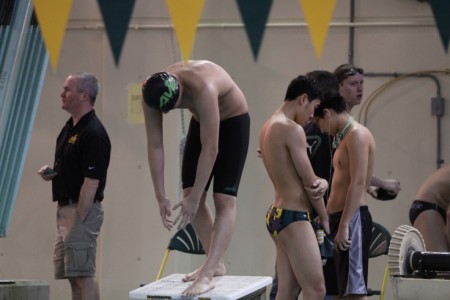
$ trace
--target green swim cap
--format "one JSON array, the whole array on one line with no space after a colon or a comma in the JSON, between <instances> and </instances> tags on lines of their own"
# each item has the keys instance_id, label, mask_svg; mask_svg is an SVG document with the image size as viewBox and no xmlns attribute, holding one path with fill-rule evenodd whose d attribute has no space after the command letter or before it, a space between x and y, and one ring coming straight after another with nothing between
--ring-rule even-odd
<instances>
[{"instance_id":1,"label":"green swim cap","mask_svg":"<svg viewBox=\"0 0 450 300\"><path fill-rule=\"evenodd\" d=\"M142 87L142 93L144 101L149 107L153 108L165 113L173 109L179 97L180 93L179 82L174 76L169 74L165 72L160 72L154 74L147 78Z\"/></svg>"}]
</instances>

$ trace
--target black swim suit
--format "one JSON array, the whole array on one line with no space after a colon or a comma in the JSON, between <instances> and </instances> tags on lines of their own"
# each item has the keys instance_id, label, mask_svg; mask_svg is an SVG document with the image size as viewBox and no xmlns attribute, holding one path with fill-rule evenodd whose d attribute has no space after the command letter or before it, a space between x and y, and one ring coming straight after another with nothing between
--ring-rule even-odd
<instances>
[{"instance_id":1,"label":"black swim suit","mask_svg":"<svg viewBox=\"0 0 450 300\"><path fill-rule=\"evenodd\" d=\"M218 153L213 169L205 189L207 191L214 177L213 192L236 196L237 194L249 146L250 122L249 113L229 118L220 122ZM193 187L195 179L199 156L202 148L200 137L200 123L193 118L190 122L189 128L186 140L182 164L182 188Z\"/></svg>"},{"instance_id":2,"label":"black swim suit","mask_svg":"<svg viewBox=\"0 0 450 300\"><path fill-rule=\"evenodd\" d=\"M446 210L434 203L431 203L426 201L418 200L414 200L411 206L409 213L409 218L412 225L414 224L414 222L421 212L428 210L435 210L440 213L445 223L446 221Z\"/></svg>"},{"instance_id":3,"label":"black swim suit","mask_svg":"<svg viewBox=\"0 0 450 300\"><path fill-rule=\"evenodd\" d=\"M267 229L272 235L276 237L280 232L290 224L297 221L305 221L312 222L311 217L309 212L299 211L295 211L274 207L272 204L266 215L266 225Z\"/></svg>"}]
</instances>

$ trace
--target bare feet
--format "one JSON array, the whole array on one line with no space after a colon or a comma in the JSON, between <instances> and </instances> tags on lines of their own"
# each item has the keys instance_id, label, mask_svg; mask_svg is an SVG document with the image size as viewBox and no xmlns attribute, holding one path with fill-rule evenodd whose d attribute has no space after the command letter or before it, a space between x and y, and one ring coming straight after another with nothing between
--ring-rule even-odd
<instances>
[{"instance_id":1,"label":"bare feet","mask_svg":"<svg viewBox=\"0 0 450 300\"><path fill-rule=\"evenodd\" d=\"M203 266L190 273L186 274L182 280L184 282L192 281L196 280L199 274L203 267ZM222 276L226 274L226 268L224 263L223 260L221 260L215 270L213 275L214 277L218 276Z\"/></svg>"},{"instance_id":2,"label":"bare feet","mask_svg":"<svg viewBox=\"0 0 450 300\"><path fill-rule=\"evenodd\" d=\"M182 294L183 297L191 298L193 297L207 292L215 287L213 280L206 277L198 277L192 284L192 285L187 288Z\"/></svg>"}]
</instances>

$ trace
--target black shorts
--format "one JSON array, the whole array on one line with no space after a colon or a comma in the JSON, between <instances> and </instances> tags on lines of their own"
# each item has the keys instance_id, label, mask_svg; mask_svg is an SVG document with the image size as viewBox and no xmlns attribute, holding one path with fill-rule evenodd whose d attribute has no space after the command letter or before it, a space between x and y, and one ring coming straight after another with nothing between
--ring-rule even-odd
<instances>
[{"instance_id":1,"label":"black shorts","mask_svg":"<svg viewBox=\"0 0 450 300\"><path fill-rule=\"evenodd\" d=\"M229 118L220 122L219 135L219 148L217 157L211 174L205 189L207 191L214 177L213 192L227 194L232 196L236 196L238 191L239 185L247 154L249 145L250 123L250 118L248 113L242 115ZM201 150L200 129L200 123L193 118L191 118L185 146L182 164L182 185L183 189L194 186L198 161Z\"/></svg>"},{"instance_id":2,"label":"black shorts","mask_svg":"<svg viewBox=\"0 0 450 300\"><path fill-rule=\"evenodd\" d=\"M349 232L351 240L350 248L346 251L334 251L334 262L339 296L344 297L350 295L367 295L368 264L370 243L371 243L372 223L372 218L367 206L361 206L354 215L349 225ZM342 212L338 212L329 215L330 235L335 238L338 230Z\"/></svg>"},{"instance_id":3,"label":"black shorts","mask_svg":"<svg viewBox=\"0 0 450 300\"><path fill-rule=\"evenodd\" d=\"M323 271L324 275L326 290L326 295L338 295L339 292L338 287L336 276L336 272L334 260L334 257L328 257L326 263L323 267Z\"/></svg>"}]
</instances>

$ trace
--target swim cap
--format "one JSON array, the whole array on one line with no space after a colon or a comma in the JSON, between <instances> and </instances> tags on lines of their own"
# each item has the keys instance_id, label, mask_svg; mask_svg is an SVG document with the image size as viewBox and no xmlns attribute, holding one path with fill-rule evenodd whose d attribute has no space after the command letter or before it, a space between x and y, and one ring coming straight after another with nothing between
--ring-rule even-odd
<instances>
[{"instance_id":1,"label":"swim cap","mask_svg":"<svg viewBox=\"0 0 450 300\"><path fill-rule=\"evenodd\" d=\"M142 87L142 93L144 101L148 106L161 111L161 112L165 113L173 109L178 99L180 94L180 90L178 80L174 76L169 74L165 72L160 72L154 74L147 78Z\"/></svg>"}]
</instances>

